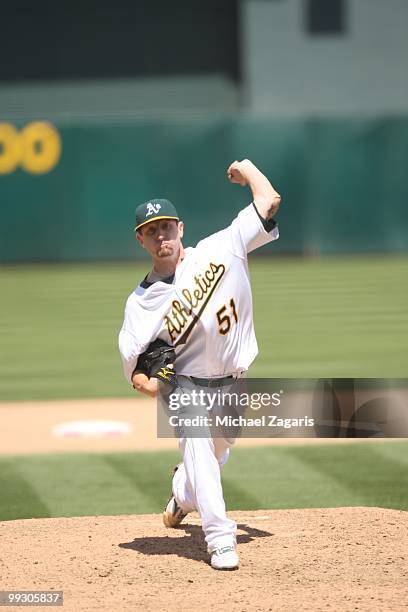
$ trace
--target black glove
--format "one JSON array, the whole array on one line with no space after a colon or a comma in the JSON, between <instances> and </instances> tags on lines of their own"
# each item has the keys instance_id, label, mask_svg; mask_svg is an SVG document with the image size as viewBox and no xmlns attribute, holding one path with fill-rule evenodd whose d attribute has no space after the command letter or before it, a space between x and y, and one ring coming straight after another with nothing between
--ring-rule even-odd
<instances>
[{"instance_id":1,"label":"black glove","mask_svg":"<svg viewBox=\"0 0 408 612\"><path fill-rule=\"evenodd\" d=\"M176 373L173 367L167 367L171 364L174 364L176 357L174 348L161 339L156 339L148 346L144 353L139 356L134 372L141 372L150 378L154 377L161 381L171 385L173 387L177 387L177 378Z\"/></svg>"}]
</instances>

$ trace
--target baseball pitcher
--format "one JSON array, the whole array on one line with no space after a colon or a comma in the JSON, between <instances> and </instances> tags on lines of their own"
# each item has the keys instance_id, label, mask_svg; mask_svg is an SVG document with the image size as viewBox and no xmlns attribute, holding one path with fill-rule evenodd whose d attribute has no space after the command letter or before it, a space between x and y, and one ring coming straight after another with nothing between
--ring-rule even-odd
<instances>
[{"instance_id":1,"label":"baseball pitcher","mask_svg":"<svg viewBox=\"0 0 408 612\"><path fill-rule=\"evenodd\" d=\"M182 242L184 226L174 206L166 199L153 199L136 208L136 238L152 259L152 269L127 300L123 325L119 335L119 345L126 378L134 388L151 397L158 396L159 380L172 391L182 388L184 392L196 388L229 388L236 379L243 377L256 356L258 349L254 331L252 300L247 258L248 253L279 237L277 225L273 218L279 207L281 198L269 181L250 160L233 161L226 172L231 183L250 187L253 201L240 212L228 227L200 241L195 248L184 248ZM195 510L199 512L212 567L216 569L235 569L240 564L236 549L236 523L227 517L222 490L220 468L228 458L231 440L211 436L195 437L185 433L179 440L183 461L174 470L171 496L162 515L166 527L177 527L189 512Z\"/></svg>"}]
</instances>

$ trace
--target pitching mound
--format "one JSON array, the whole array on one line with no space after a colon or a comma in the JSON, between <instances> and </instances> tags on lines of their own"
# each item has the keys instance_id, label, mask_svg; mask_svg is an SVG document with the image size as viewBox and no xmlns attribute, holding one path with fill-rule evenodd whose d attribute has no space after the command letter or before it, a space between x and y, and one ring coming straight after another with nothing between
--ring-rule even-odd
<instances>
[{"instance_id":1,"label":"pitching mound","mask_svg":"<svg viewBox=\"0 0 408 612\"><path fill-rule=\"evenodd\" d=\"M229 513L239 522L238 545L242 565L237 572L218 572L210 568L198 516L192 514L177 531L164 528L158 515L19 520L0 523L1 557L0 564L1 590L63 590L65 611L160 610L267 610L406 610L408 598L408 514L400 511L374 508L341 508L335 509L281 510Z\"/></svg>"}]
</instances>

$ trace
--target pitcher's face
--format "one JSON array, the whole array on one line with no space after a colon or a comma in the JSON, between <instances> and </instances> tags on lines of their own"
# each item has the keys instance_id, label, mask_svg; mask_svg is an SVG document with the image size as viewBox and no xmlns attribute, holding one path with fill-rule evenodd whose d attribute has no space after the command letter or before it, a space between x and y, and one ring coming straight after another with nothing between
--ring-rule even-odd
<instances>
[{"instance_id":1,"label":"pitcher's face","mask_svg":"<svg viewBox=\"0 0 408 612\"><path fill-rule=\"evenodd\" d=\"M171 257L175 254L179 253L181 246L181 239L183 235L183 223L172 219L162 219L157 221L153 221L143 226L136 234L137 239L143 248L150 254L153 259Z\"/></svg>"}]
</instances>

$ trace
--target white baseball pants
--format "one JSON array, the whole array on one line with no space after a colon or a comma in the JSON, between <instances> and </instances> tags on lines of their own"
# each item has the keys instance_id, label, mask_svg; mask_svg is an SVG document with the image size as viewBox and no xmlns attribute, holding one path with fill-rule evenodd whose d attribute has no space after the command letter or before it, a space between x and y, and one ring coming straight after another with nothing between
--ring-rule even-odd
<instances>
[{"instance_id":1,"label":"white baseball pants","mask_svg":"<svg viewBox=\"0 0 408 612\"><path fill-rule=\"evenodd\" d=\"M224 438L181 438L179 443L183 456L183 461L173 478L173 493L178 504L184 512L197 510L200 515L208 551L210 553L217 548L235 544L236 523L227 517L221 482L220 468L228 460L230 444Z\"/></svg>"}]
</instances>

